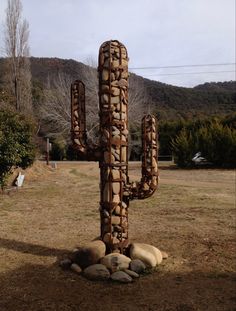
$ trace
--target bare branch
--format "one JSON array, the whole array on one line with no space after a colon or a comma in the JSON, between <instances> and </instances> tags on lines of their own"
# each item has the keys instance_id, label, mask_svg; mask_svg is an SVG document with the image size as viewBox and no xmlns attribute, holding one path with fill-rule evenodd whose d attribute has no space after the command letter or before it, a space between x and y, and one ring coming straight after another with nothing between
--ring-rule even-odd
<instances>
[{"instance_id":1,"label":"bare branch","mask_svg":"<svg viewBox=\"0 0 236 311\"><path fill-rule=\"evenodd\" d=\"M22 13L22 5L20 0L8 0L8 3L6 11L6 16L4 36L5 40L5 54L9 61L9 68L8 72L5 76L6 85L10 86L11 93L15 95L16 109L26 113L32 113L31 79L30 65L29 54L29 47L28 43L29 37L29 26L27 21L22 19L21 15Z\"/></svg>"}]
</instances>

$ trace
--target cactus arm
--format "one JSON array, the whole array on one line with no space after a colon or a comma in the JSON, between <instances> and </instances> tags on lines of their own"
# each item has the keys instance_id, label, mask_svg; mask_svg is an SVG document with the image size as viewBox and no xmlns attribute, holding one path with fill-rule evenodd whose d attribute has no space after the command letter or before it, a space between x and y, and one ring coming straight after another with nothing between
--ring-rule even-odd
<instances>
[{"instance_id":1,"label":"cactus arm","mask_svg":"<svg viewBox=\"0 0 236 311\"><path fill-rule=\"evenodd\" d=\"M87 144L86 120L85 101L85 87L83 82L77 79L71 86L71 136L74 149L87 160L99 160L101 155L99 147L95 145L91 146Z\"/></svg>"},{"instance_id":2,"label":"cactus arm","mask_svg":"<svg viewBox=\"0 0 236 311\"><path fill-rule=\"evenodd\" d=\"M142 177L140 182L131 184L130 195L130 199L144 199L149 197L153 195L157 188L158 184L158 169L157 165L158 157L157 132L157 122L155 117L151 115L145 115L142 120L142 153L143 151L142 158Z\"/></svg>"}]
</instances>

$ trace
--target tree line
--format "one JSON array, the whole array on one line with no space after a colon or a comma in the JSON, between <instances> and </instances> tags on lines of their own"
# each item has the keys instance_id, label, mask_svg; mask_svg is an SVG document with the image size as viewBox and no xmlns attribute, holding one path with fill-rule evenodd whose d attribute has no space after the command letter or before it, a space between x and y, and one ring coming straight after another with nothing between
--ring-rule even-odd
<instances>
[{"instance_id":1,"label":"tree line","mask_svg":"<svg viewBox=\"0 0 236 311\"><path fill-rule=\"evenodd\" d=\"M200 152L202 157L205 158L205 164L212 167L220 167L225 168L236 167L236 113L223 118L213 117L202 120L171 122L162 122L160 125L160 152L166 153L170 152L173 154L175 162L179 167L193 167L196 165L193 159L196 154Z\"/></svg>"}]
</instances>

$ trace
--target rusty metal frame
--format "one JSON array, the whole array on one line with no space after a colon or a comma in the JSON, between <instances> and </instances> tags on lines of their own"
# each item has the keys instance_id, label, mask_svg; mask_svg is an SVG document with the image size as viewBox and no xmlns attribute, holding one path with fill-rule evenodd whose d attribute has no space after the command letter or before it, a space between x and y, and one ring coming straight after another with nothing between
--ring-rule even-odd
<instances>
[{"instance_id":1,"label":"rusty metal frame","mask_svg":"<svg viewBox=\"0 0 236 311\"><path fill-rule=\"evenodd\" d=\"M85 86L83 82L79 80L75 80L71 87L71 136L73 144L73 148L78 151L79 154L85 159L89 161L93 161L100 160L101 154L100 150L100 146L96 145L88 145L87 141L86 118L85 95Z\"/></svg>"}]
</instances>

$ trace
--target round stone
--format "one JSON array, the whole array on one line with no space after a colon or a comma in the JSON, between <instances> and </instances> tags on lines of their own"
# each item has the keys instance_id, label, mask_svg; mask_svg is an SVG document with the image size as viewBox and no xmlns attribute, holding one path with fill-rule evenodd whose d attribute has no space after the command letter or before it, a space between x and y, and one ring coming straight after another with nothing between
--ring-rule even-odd
<instances>
[{"instance_id":1,"label":"round stone","mask_svg":"<svg viewBox=\"0 0 236 311\"><path fill-rule=\"evenodd\" d=\"M139 259L133 259L135 260L131 260L130 265L130 270L131 270L139 274L143 272L146 268L145 264Z\"/></svg>"},{"instance_id":2,"label":"round stone","mask_svg":"<svg viewBox=\"0 0 236 311\"><path fill-rule=\"evenodd\" d=\"M112 271L114 271L128 269L131 259L123 254L112 253L107 255L101 259L101 263L106 266L106 267Z\"/></svg>"},{"instance_id":3,"label":"round stone","mask_svg":"<svg viewBox=\"0 0 236 311\"><path fill-rule=\"evenodd\" d=\"M123 271L133 278L138 278L139 276L139 274L135 272L128 269L126 269Z\"/></svg>"},{"instance_id":4,"label":"round stone","mask_svg":"<svg viewBox=\"0 0 236 311\"><path fill-rule=\"evenodd\" d=\"M72 262L69 258L65 258L67 259L64 259L60 261L60 267L61 265L62 269L66 269L65 270L70 268L70 267L72 263Z\"/></svg>"},{"instance_id":5,"label":"round stone","mask_svg":"<svg viewBox=\"0 0 236 311\"><path fill-rule=\"evenodd\" d=\"M110 278L110 274L109 270L103 265L101 264L95 264L86 268L83 272L85 277L92 280L106 280Z\"/></svg>"},{"instance_id":6,"label":"round stone","mask_svg":"<svg viewBox=\"0 0 236 311\"><path fill-rule=\"evenodd\" d=\"M83 271L82 270L78 264L74 263L72 263L70 267L71 269L72 270L77 273L79 274Z\"/></svg>"},{"instance_id":7,"label":"round stone","mask_svg":"<svg viewBox=\"0 0 236 311\"><path fill-rule=\"evenodd\" d=\"M72 256L72 261L77 264L82 268L85 268L90 265L93 264L97 263L99 260L105 256L106 247L103 241L99 240L100 241L93 241L81 247L80 247L78 251L73 253Z\"/></svg>"},{"instance_id":8,"label":"round stone","mask_svg":"<svg viewBox=\"0 0 236 311\"><path fill-rule=\"evenodd\" d=\"M128 274L123 271L118 271L114 272L111 276L111 279L115 281L117 281L123 283L129 283L133 281L132 277L128 275Z\"/></svg>"},{"instance_id":9,"label":"round stone","mask_svg":"<svg viewBox=\"0 0 236 311\"><path fill-rule=\"evenodd\" d=\"M103 69L102 74L102 79L103 81L107 81L109 77L109 71L107 69Z\"/></svg>"},{"instance_id":10,"label":"round stone","mask_svg":"<svg viewBox=\"0 0 236 311\"><path fill-rule=\"evenodd\" d=\"M119 194L120 192L120 183L118 182L113 182L112 185L112 189L114 194Z\"/></svg>"},{"instance_id":11,"label":"round stone","mask_svg":"<svg viewBox=\"0 0 236 311\"><path fill-rule=\"evenodd\" d=\"M154 267L162 262L162 254L160 250L153 246L148 244L140 243L132 243L130 249L130 255L131 259L139 259L144 262L145 265L150 267Z\"/></svg>"},{"instance_id":12,"label":"round stone","mask_svg":"<svg viewBox=\"0 0 236 311\"><path fill-rule=\"evenodd\" d=\"M115 194L114 196L113 194L113 200L111 200L115 203L119 203L120 202L120 198L119 194Z\"/></svg>"},{"instance_id":13,"label":"round stone","mask_svg":"<svg viewBox=\"0 0 236 311\"><path fill-rule=\"evenodd\" d=\"M111 223L114 225L119 225L120 223L120 217L116 216L112 216L111 219Z\"/></svg>"}]
</instances>

